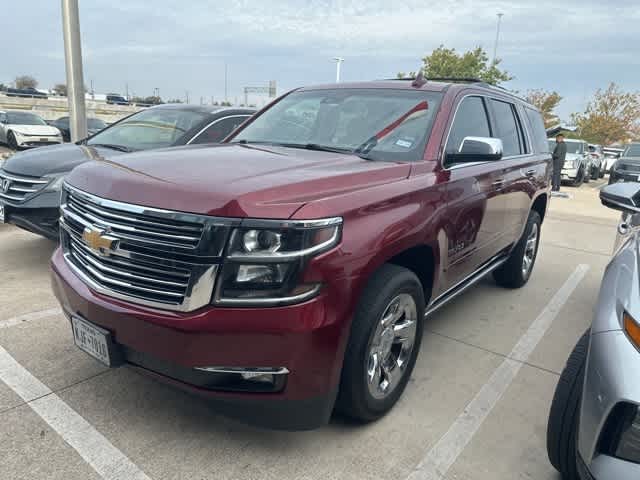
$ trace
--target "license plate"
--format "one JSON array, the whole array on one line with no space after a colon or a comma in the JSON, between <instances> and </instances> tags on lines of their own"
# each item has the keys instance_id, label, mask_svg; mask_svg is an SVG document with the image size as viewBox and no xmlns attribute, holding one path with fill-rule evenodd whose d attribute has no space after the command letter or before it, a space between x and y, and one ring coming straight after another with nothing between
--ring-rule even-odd
<instances>
[{"instance_id":1,"label":"license plate","mask_svg":"<svg viewBox=\"0 0 640 480\"><path fill-rule=\"evenodd\" d=\"M0 205L0 224L6 223L5 222L5 213L4 206Z\"/></svg>"},{"instance_id":2,"label":"license plate","mask_svg":"<svg viewBox=\"0 0 640 480\"><path fill-rule=\"evenodd\" d=\"M45 137L41 137L40 140L40 142L47 142L48 140L49 139Z\"/></svg>"},{"instance_id":3,"label":"license plate","mask_svg":"<svg viewBox=\"0 0 640 480\"><path fill-rule=\"evenodd\" d=\"M84 320L74 316L71 320L75 344L81 349L101 362L108 366L112 365L110 354L110 345L111 341L109 332L106 331Z\"/></svg>"}]
</instances>

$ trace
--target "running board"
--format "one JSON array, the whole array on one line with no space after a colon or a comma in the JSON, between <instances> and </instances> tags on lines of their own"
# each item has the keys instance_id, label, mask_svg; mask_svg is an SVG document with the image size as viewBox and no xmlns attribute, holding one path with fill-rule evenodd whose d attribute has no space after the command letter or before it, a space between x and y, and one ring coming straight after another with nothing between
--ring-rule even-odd
<instances>
[{"instance_id":1,"label":"running board","mask_svg":"<svg viewBox=\"0 0 640 480\"><path fill-rule=\"evenodd\" d=\"M425 317L429 316L472 286L505 263L508 259L510 255L506 254L507 255L501 255L497 258L491 261L462 281L438 297L428 308L425 314Z\"/></svg>"}]
</instances>

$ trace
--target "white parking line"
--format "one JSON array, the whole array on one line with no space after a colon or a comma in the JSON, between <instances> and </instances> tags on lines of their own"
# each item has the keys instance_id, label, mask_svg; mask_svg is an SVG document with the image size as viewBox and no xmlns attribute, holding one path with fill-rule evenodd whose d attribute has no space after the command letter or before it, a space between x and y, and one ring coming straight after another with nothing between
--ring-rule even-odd
<instances>
[{"instance_id":1,"label":"white parking line","mask_svg":"<svg viewBox=\"0 0 640 480\"><path fill-rule=\"evenodd\" d=\"M449 429L429 451L406 480L439 480L443 478L475 434L514 379L522 366L540 341L560 311L589 269L588 265L581 264L577 267L520 339L511 352L454 422Z\"/></svg>"},{"instance_id":2,"label":"white parking line","mask_svg":"<svg viewBox=\"0 0 640 480\"><path fill-rule=\"evenodd\" d=\"M56 315L63 313L60 308L52 308L48 309L29 313L15 317L6 320L0 321L0 329L8 328L14 326L27 322L38 319Z\"/></svg>"},{"instance_id":3,"label":"white parking line","mask_svg":"<svg viewBox=\"0 0 640 480\"><path fill-rule=\"evenodd\" d=\"M54 430L105 480L151 480L148 476L83 418L47 387L17 362L4 348L0 347L0 379L17 394Z\"/></svg>"}]
</instances>

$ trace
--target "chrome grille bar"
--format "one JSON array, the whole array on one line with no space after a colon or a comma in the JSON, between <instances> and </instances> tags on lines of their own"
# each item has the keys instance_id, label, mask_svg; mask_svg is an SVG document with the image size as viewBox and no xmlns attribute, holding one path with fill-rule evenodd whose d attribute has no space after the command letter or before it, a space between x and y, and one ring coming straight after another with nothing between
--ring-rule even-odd
<instances>
[{"instance_id":1,"label":"chrome grille bar","mask_svg":"<svg viewBox=\"0 0 640 480\"><path fill-rule=\"evenodd\" d=\"M40 191L51 181L48 179L37 177L30 177L11 174L3 170L0 170L0 185L5 180L9 180L9 187L7 191L0 191L0 197L15 202L21 202L31 195Z\"/></svg>"}]
</instances>

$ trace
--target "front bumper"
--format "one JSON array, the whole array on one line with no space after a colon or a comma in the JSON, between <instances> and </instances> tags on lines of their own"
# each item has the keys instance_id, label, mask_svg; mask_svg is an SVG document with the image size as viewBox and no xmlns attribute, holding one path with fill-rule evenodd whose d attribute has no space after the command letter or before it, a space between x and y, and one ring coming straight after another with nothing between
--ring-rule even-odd
<instances>
[{"instance_id":1,"label":"front bumper","mask_svg":"<svg viewBox=\"0 0 640 480\"><path fill-rule=\"evenodd\" d=\"M578 452L588 473L596 480L605 479L628 480L640 478L640 465L617 458L602 450L600 443L607 421L618 403L623 402L640 406L640 383L637 376L640 371L640 353L630 342L623 331L609 331L593 334L591 338L587 363L578 432Z\"/></svg>"},{"instance_id":2,"label":"front bumper","mask_svg":"<svg viewBox=\"0 0 640 480\"><path fill-rule=\"evenodd\" d=\"M564 180L573 180L577 179L578 175L579 169L575 168L563 168L561 171L561 179Z\"/></svg>"},{"instance_id":3,"label":"front bumper","mask_svg":"<svg viewBox=\"0 0 640 480\"><path fill-rule=\"evenodd\" d=\"M5 207L5 222L13 224L21 228L36 234L44 236L54 241L58 241L59 237L58 223L59 219L60 193L53 191L46 191L21 203L13 202L4 199L0 199L0 203Z\"/></svg>"},{"instance_id":4,"label":"front bumper","mask_svg":"<svg viewBox=\"0 0 640 480\"><path fill-rule=\"evenodd\" d=\"M31 148L40 146L53 145L63 143L63 139L62 136L43 136L23 135L15 131L14 134L18 147L23 148Z\"/></svg>"},{"instance_id":5,"label":"front bumper","mask_svg":"<svg viewBox=\"0 0 640 480\"><path fill-rule=\"evenodd\" d=\"M54 292L67 315L78 315L111 332L115 342L124 348L126 361L132 367L165 382L211 399L220 412L247 422L271 428L297 430L317 428L329 420L336 397L349 323L334 307L326 293L301 305L258 309L207 307L194 312L184 313L156 310L124 302L93 292L71 272L59 249L52 258ZM209 388L190 374L195 368L207 366L248 367L285 367L289 372L282 390L275 393L225 391Z\"/></svg>"}]
</instances>

